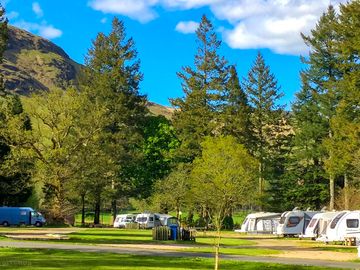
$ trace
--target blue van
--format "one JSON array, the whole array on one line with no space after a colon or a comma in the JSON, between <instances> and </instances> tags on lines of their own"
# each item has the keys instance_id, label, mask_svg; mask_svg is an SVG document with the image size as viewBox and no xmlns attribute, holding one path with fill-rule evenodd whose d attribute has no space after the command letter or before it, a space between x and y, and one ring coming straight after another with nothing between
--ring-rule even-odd
<instances>
[{"instance_id":1,"label":"blue van","mask_svg":"<svg viewBox=\"0 0 360 270\"><path fill-rule=\"evenodd\" d=\"M29 207L0 207L0 225L6 226L15 225L35 225L36 227L40 227L44 225L46 221L44 217L38 212Z\"/></svg>"}]
</instances>

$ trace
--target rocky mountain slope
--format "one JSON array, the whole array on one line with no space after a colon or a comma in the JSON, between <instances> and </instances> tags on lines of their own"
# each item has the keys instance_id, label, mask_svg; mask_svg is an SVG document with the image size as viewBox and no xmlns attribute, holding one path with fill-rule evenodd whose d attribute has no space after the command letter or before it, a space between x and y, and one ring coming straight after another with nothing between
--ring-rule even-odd
<instances>
[{"instance_id":1,"label":"rocky mountain slope","mask_svg":"<svg viewBox=\"0 0 360 270\"><path fill-rule=\"evenodd\" d=\"M72 60L65 52L64 50L50 41L38 36L32 34L24 30L10 26L9 29L9 41L8 48L4 54L4 60L2 65L0 65L0 71L4 76L5 84L5 88L10 91L22 95L27 95L37 91L45 91L53 87L64 89L70 86L76 86L76 79L82 66ZM151 112L156 115L163 115L169 119L172 113L172 109L149 101L148 107Z\"/></svg>"}]
</instances>

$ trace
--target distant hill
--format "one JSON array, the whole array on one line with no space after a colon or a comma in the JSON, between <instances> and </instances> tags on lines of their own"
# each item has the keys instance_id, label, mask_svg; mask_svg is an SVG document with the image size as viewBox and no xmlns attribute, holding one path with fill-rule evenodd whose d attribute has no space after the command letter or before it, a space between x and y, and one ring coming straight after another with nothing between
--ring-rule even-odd
<instances>
[{"instance_id":1,"label":"distant hill","mask_svg":"<svg viewBox=\"0 0 360 270\"><path fill-rule=\"evenodd\" d=\"M5 51L3 64L0 67L0 72L4 75L5 83L5 88L10 91L22 95L27 95L37 91L45 91L54 87L64 89L70 86L76 86L76 79L82 66L71 59L63 49L48 40L30 33L24 30L11 26L9 28L9 40L8 49ZM149 101L148 106L150 112L156 115L163 115L170 119L172 114L172 109Z\"/></svg>"}]
</instances>

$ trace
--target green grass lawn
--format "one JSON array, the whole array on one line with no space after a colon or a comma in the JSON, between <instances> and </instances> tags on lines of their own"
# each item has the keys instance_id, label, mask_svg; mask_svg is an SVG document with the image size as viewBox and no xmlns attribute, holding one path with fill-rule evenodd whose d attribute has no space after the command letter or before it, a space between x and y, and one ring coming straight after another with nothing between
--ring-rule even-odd
<instances>
[{"instance_id":1,"label":"green grass lawn","mask_svg":"<svg viewBox=\"0 0 360 270\"><path fill-rule=\"evenodd\" d=\"M14 269L23 270L37 269L41 270L72 269L76 270L101 269L107 270L112 269L120 269L124 270L133 269L139 270L152 269L176 270L195 269L213 269L213 259L191 258L156 257L146 256L123 255L107 253L92 253L72 251L46 250L12 249L6 248L0 248L0 266L2 270ZM318 270L327 268L294 266L287 265L260 263L244 262L225 260L220 260L220 269L234 270L237 269L284 269L296 270L309 269Z\"/></svg>"}]
</instances>

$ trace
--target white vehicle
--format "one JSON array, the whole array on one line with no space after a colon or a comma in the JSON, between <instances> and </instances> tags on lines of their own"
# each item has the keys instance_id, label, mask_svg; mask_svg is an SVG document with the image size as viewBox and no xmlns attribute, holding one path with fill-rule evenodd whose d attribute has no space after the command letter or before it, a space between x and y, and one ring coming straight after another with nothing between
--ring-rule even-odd
<instances>
[{"instance_id":1,"label":"white vehicle","mask_svg":"<svg viewBox=\"0 0 360 270\"><path fill-rule=\"evenodd\" d=\"M304 234L307 227L310 222L310 221L315 214L319 213L319 211L307 211L297 210L297 208L296 208L292 211L287 211L282 214L277 229L277 235L288 236L292 236Z\"/></svg>"},{"instance_id":2,"label":"white vehicle","mask_svg":"<svg viewBox=\"0 0 360 270\"><path fill-rule=\"evenodd\" d=\"M135 222L136 215L132 214L120 214L122 215L117 215L114 222L113 227L116 228L125 228L126 226L126 224L133 223Z\"/></svg>"},{"instance_id":3,"label":"white vehicle","mask_svg":"<svg viewBox=\"0 0 360 270\"><path fill-rule=\"evenodd\" d=\"M332 220L339 212L338 212L332 211L334 212L325 212L319 213L314 215L310 222L305 231L305 234L300 235L300 238L309 238L314 240L315 239L322 236L322 235L326 234L326 231L327 227Z\"/></svg>"},{"instance_id":4,"label":"white vehicle","mask_svg":"<svg viewBox=\"0 0 360 270\"><path fill-rule=\"evenodd\" d=\"M328 226L326 233L323 237L319 238L319 241L331 242L336 241L344 241L347 236L351 237L351 236L355 237L360 238L360 211L343 211L338 213L332 220Z\"/></svg>"},{"instance_id":5,"label":"white vehicle","mask_svg":"<svg viewBox=\"0 0 360 270\"><path fill-rule=\"evenodd\" d=\"M179 222L177 218L170 215L164 214L158 214L160 220L161 226L166 226L177 225L178 227L179 223Z\"/></svg>"},{"instance_id":6,"label":"white vehicle","mask_svg":"<svg viewBox=\"0 0 360 270\"><path fill-rule=\"evenodd\" d=\"M136 216L135 222L136 222L141 226L139 227L147 229L149 228L153 228L161 225L159 214L153 213L141 213Z\"/></svg>"},{"instance_id":7,"label":"white vehicle","mask_svg":"<svg viewBox=\"0 0 360 270\"><path fill-rule=\"evenodd\" d=\"M276 230L281 214L279 213L263 212L259 212L257 213L253 213L248 215L243 222L240 230L236 230L239 232L258 233L272 233L276 232Z\"/></svg>"}]
</instances>

